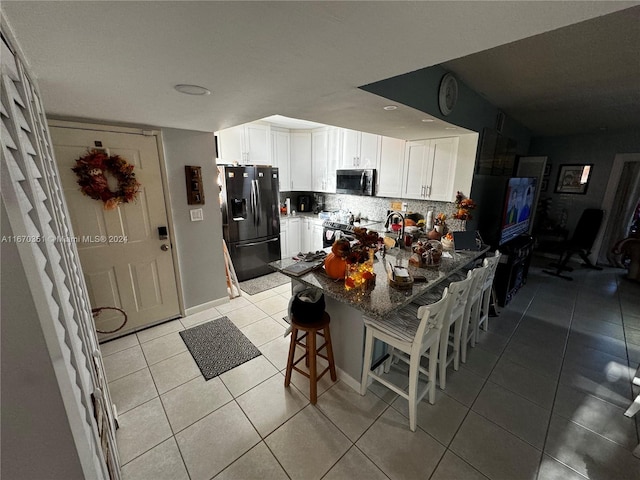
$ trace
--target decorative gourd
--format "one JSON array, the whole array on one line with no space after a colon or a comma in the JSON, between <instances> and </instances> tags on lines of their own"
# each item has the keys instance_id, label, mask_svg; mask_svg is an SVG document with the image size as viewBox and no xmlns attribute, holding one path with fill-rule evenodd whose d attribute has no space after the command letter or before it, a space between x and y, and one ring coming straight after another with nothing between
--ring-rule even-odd
<instances>
[{"instance_id":1,"label":"decorative gourd","mask_svg":"<svg viewBox=\"0 0 640 480\"><path fill-rule=\"evenodd\" d=\"M330 252L325 259L324 264L325 270L327 274L330 278L337 279L341 279L345 277L346 268L347 264L346 260L336 255L332 252Z\"/></svg>"}]
</instances>

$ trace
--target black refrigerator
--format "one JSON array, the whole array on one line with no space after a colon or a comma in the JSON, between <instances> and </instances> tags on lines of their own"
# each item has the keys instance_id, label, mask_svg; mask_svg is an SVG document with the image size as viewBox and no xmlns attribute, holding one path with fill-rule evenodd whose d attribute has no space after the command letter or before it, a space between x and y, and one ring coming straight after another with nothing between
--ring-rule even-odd
<instances>
[{"instance_id":1,"label":"black refrigerator","mask_svg":"<svg viewBox=\"0 0 640 480\"><path fill-rule=\"evenodd\" d=\"M222 217L223 221L223 235L228 247L238 280L242 281L273 272L268 263L279 260L281 255L280 245L279 188L278 168L264 166L225 166L220 168Z\"/></svg>"}]
</instances>

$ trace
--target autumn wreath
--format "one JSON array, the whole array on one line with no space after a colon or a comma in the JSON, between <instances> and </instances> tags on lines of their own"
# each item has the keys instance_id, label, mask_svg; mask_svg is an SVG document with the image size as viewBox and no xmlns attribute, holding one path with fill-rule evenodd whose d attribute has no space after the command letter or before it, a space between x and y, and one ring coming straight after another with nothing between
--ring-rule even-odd
<instances>
[{"instance_id":1,"label":"autumn wreath","mask_svg":"<svg viewBox=\"0 0 640 480\"><path fill-rule=\"evenodd\" d=\"M71 168L78 177L78 184L82 193L93 199L103 201L105 210L113 210L123 203L128 203L136 199L141 184L135 179L134 166L118 155L109 155L103 151L92 150L76 160L76 166ZM117 180L118 184L116 192L111 190L108 183L107 174L111 175Z\"/></svg>"}]
</instances>

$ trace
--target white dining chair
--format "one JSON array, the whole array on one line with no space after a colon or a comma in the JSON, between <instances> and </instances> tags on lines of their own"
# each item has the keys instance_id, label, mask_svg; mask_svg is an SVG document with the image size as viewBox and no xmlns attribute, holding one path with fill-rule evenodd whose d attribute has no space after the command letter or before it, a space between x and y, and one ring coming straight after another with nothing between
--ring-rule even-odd
<instances>
[{"instance_id":1,"label":"white dining chair","mask_svg":"<svg viewBox=\"0 0 640 480\"><path fill-rule=\"evenodd\" d=\"M490 304L490 299L492 294L493 284L498 264L500 260L501 254L497 249L493 257L487 257L484 259L483 266L490 268L489 269L484 280L483 287L481 309L478 321L472 335L471 345L474 347L479 335L479 331L481 327L486 331L488 330L488 323Z\"/></svg>"},{"instance_id":2,"label":"white dining chair","mask_svg":"<svg viewBox=\"0 0 640 480\"><path fill-rule=\"evenodd\" d=\"M417 310L417 314L410 315L417 321L412 324L407 324L407 330L402 334L385 330L384 323L365 317L366 334L364 360L360 391L361 395L365 395L370 377L409 401L409 424L411 431L416 431L417 415L417 405L428 392L428 402L433 404L435 400L435 388L439 339L448 300L447 288L445 289L441 299L430 305L420 306ZM392 362L396 360L401 360L409 365L409 384L406 390L380 376L371 369L374 339L380 340L388 345L389 358L385 361L384 368L387 373ZM418 392L418 381L421 373L429 379L424 389ZM428 371L420 365L420 359L425 355L429 360ZM409 306L409 310L395 314L400 315L414 311Z\"/></svg>"},{"instance_id":3,"label":"white dining chair","mask_svg":"<svg viewBox=\"0 0 640 480\"><path fill-rule=\"evenodd\" d=\"M460 360L466 364L467 350L470 340L475 339L474 334L480 315L484 282L489 270L489 266L481 266L469 271L468 275L472 280L465 308L465 312L462 324L460 346Z\"/></svg>"},{"instance_id":4,"label":"white dining chair","mask_svg":"<svg viewBox=\"0 0 640 480\"><path fill-rule=\"evenodd\" d=\"M440 333L440 344L438 357L439 369L439 380L440 388L444 390L446 386L446 367L453 362L454 370L458 370L459 366L459 354L462 325L465 313L465 308L468 296L471 286L472 278L468 276L463 280L450 283L448 287L449 292L446 311L444 317L442 329ZM451 327L454 327L453 335L451 335ZM449 346L453 348L449 355Z\"/></svg>"},{"instance_id":5,"label":"white dining chair","mask_svg":"<svg viewBox=\"0 0 640 480\"><path fill-rule=\"evenodd\" d=\"M632 417L636 415L640 410L640 394L636 396L634 401L625 412L624 415L628 417ZM636 372L636 373L632 382L634 386L635 385L640 387L640 366ZM633 455L640 458L640 444L638 444L633 451Z\"/></svg>"}]
</instances>

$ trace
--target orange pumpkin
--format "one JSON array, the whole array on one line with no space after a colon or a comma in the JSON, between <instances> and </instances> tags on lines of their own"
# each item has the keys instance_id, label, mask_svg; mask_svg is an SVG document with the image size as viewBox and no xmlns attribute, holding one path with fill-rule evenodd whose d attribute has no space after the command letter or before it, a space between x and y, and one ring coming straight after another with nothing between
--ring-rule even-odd
<instances>
[{"instance_id":1,"label":"orange pumpkin","mask_svg":"<svg viewBox=\"0 0 640 480\"><path fill-rule=\"evenodd\" d=\"M330 278L337 279L341 279L345 277L346 267L347 263L346 260L336 255L332 252L330 252L325 259L324 264L325 270L327 274Z\"/></svg>"}]
</instances>

